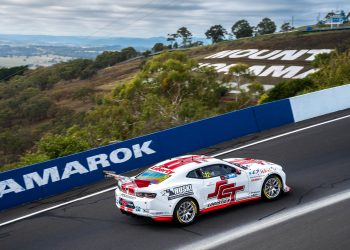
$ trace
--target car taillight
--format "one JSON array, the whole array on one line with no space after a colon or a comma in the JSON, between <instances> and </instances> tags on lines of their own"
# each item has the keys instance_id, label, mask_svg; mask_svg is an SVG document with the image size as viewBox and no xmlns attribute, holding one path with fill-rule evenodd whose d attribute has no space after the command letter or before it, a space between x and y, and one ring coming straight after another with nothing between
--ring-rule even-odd
<instances>
[{"instance_id":1,"label":"car taillight","mask_svg":"<svg viewBox=\"0 0 350 250\"><path fill-rule=\"evenodd\" d=\"M136 196L142 198L153 198L151 199L155 198L157 194L155 193L150 193L140 192L136 192Z\"/></svg>"}]
</instances>

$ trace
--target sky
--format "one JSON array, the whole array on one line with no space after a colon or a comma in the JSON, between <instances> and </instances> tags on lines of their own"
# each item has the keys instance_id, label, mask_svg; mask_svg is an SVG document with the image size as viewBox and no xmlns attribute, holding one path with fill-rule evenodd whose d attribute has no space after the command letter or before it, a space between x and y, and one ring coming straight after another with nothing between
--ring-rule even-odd
<instances>
[{"instance_id":1,"label":"sky","mask_svg":"<svg viewBox=\"0 0 350 250\"><path fill-rule=\"evenodd\" d=\"M197 37L203 37L206 30L212 25L221 24L229 31L234 23L240 19L246 19L254 26L263 18L268 17L275 21L279 27L284 22L291 22L294 15L294 26L299 26L316 23L319 12L322 19L326 13L332 10L343 9L347 14L350 10L350 0L331 1L309 0L216 0L93 0L0 0L0 33L11 34L55 35L122 37L148 37L165 36L169 33L175 33L179 27L185 26Z\"/></svg>"}]
</instances>

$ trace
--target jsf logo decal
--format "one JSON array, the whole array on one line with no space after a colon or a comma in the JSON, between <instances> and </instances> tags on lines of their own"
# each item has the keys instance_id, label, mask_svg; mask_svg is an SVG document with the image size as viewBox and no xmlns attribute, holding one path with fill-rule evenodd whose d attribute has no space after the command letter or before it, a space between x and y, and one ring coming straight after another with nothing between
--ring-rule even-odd
<instances>
[{"instance_id":1,"label":"jsf logo decal","mask_svg":"<svg viewBox=\"0 0 350 250\"><path fill-rule=\"evenodd\" d=\"M215 191L212 193L208 194L208 199L214 198L217 197L217 199L230 198L232 202L233 201L235 200L235 195L237 191L239 191L244 190L244 186L235 186L235 183L229 183L231 184L226 183L229 181L225 180L223 180L216 183Z\"/></svg>"}]
</instances>

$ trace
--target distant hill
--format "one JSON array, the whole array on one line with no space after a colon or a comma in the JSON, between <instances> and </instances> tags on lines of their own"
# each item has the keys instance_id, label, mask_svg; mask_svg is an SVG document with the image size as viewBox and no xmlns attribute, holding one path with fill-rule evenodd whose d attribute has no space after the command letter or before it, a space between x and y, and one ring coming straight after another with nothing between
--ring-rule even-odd
<instances>
[{"instance_id":1,"label":"distant hill","mask_svg":"<svg viewBox=\"0 0 350 250\"><path fill-rule=\"evenodd\" d=\"M129 46L145 50L146 49L152 48L155 43L162 43L166 44L167 42L165 37L135 38L137 37L111 37L77 36L58 36L36 35L27 35L5 34L0 34L0 44L25 45L63 45L80 46L99 47L112 46L129 47ZM199 41L208 42L205 38L194 38L195 41Z\"/></svg>"}]
</instances>

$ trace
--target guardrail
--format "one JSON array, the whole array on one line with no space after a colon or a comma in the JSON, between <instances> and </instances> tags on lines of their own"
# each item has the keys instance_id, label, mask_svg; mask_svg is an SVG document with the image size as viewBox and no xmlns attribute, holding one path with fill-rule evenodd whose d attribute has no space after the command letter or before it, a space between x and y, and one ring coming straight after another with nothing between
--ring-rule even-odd
<instances>
[{"instance_id":1,"label":"guardrail","mask_svg":"<svg viewBox=\"0 0 350 250\"><path fill-rule=\"evenodd\" d=\"M322 91L306 95L264 104L202 120L118 143L116 143L33 165L0 173L0 210L10 208L25 203L44 198L103 179L102 170L111 170L121 173L156 163L162 160L190 152L236 138L298 121L341 109L350 108L350 98L335 104L326 109L322 106L322 112L316 107L312 105L304 106L306 102L316 102L319 106L328 98L340 99L333 96L335 94L343 96L344 90L350 93L350 85Z\"/></svg>"}]
</instances>

